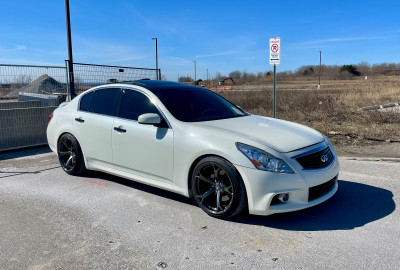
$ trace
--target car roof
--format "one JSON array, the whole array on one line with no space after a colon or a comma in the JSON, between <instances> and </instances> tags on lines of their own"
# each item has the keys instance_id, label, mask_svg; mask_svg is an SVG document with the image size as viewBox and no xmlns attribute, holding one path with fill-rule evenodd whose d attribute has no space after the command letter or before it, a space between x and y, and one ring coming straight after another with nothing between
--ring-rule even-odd
<instances>
[{"instance_id":1,"label":"car roof","mask_svg":"<svg viewBox=\"0 0 400 270\"><path fill-rule=\"evenodd\" d=\"M151 91L158 89L174 89L176 90L181 89L192 90L196 90L205 89L203 88L189 85L181 83L169 81L157 80L149 80L143 79L145 80L138 80L127 82L120 82L119 84L135 85L138 86L142 87Z\"/></svg>"}]
</instances>

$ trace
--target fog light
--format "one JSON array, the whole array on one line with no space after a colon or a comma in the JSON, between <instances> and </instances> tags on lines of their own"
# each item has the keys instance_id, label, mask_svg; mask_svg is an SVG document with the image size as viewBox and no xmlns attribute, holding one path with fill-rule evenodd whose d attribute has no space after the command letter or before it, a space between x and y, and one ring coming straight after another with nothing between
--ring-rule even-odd
<instances>
[{"instance_id":1,"label":"fog light","mask_svg":"<svg viewBox=\"0 0 400 270\"><path fill-rule=\"evenodd\" d=\"M278 200L282 202L284 202L288 201L289 197L289 194L287 193L283 193L278 195Z\"/></svg>"}]
</instances>

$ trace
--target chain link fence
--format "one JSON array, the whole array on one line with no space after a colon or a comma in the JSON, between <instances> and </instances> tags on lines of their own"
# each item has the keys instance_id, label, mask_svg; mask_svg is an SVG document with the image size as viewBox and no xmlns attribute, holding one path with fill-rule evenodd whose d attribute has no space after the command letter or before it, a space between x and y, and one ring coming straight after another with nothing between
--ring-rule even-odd
<instances>
[{"instance_id":1,"label":"chain link fence","mask_svg":"<svg viewBox=\"0 0 400 270\"><path fill-rule=\"evenodd\" d=\"M46 131L49 114L54 111L58 104L66 100L70 89L70 79L68 75L68 60L65 66L47 66L25 65L0 64L0 151L2 151L47 144ZM104 84L143 79L157 79L157 73L159 78L161 78L161 74L160 70L154 69L91 64L77 63L73 63L74 75L74 82L76 95L92 87Z\"/></svg>"},{"instance_id":2,"label":"chain link fence","mask_svg":"<svg viewBox=\"0 0 400 270\"><path fill-rule=\"evenodd\" d=\"M2 151L47 144L46 129L49 115L56 107L62 99L66 97L67 93L67 75L65 66L46 66L22 65L0 64L0 151ZM49 102L49 97L55 101L51 105Z\"/></svg>"},{"instance_id":3,"label":"chain link fence","mask_svg":"<svg viewBox=\"0 0 400 270\"><path fill-rule=\"evenodd\" d=\"M19 92L42 94L57 94L66 95L67 91L67 74L65 66L44 66L0 64L0 98L5 99L17 99Z\"/></svg>"},{"instance_id":4,"label":"chain link fence","mask_svg":"<svg viewBox=\"0 0 400 270\"><path fill-rule=\"evenodd\" d=\"M131 81L143 79L157 80L157 73L159 73L159 78L161 78L161 74L160 70L147 68L126 67L122 66L99 65L93 64L75 63L73 64L74 76L74 82L76 94L86 90L92 87L109 83L114 83L118 82ZM66 62L68 66L68 61L66 61Z\"/></svg>"}]
</instances>

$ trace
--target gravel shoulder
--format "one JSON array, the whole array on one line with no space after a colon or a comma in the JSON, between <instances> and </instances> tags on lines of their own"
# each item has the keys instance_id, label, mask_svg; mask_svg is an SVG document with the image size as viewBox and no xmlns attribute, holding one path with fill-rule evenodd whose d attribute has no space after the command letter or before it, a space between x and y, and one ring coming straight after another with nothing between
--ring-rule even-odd
<instances>
[{"instance_id":1,"label":"gravel shoulder","mask_svg":"<svg viewBox=\"0 0 400 270\"><path fill-rule=\"evenodd\" d=\"M335 151L337 152L338 156L345 157L368 158L400 158L400 143L374 143L372 144L359 146L361 145L351 146L352 145L344 146L335 146Z\"/></svg>"}]
</instances>

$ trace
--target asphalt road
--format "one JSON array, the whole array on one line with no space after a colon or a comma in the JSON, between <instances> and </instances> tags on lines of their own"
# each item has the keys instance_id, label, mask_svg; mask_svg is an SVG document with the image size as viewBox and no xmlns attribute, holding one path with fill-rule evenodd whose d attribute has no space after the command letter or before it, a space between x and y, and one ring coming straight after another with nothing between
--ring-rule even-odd
<instances>
[{"instance_id":1,"label":"asphalt road","mask_svg":"<svg viewBox=\"0 0 400 270\"><path fill-rule=\"evenodd\" d=\"M101 173L91 172L81 177L73 177L64 173L57 163L56 156L44 148L24 152L0 154L0 269L226 269L400 269L400 213L396 205L400 204L400 162L391 161L355 160L340 157L341 167L339 189L336 195L327 202L310 209L297 212L264 217L245 215L230 221L219 220L209 217L189 199L172 193Z\"/></svg>"}]
</instances>

